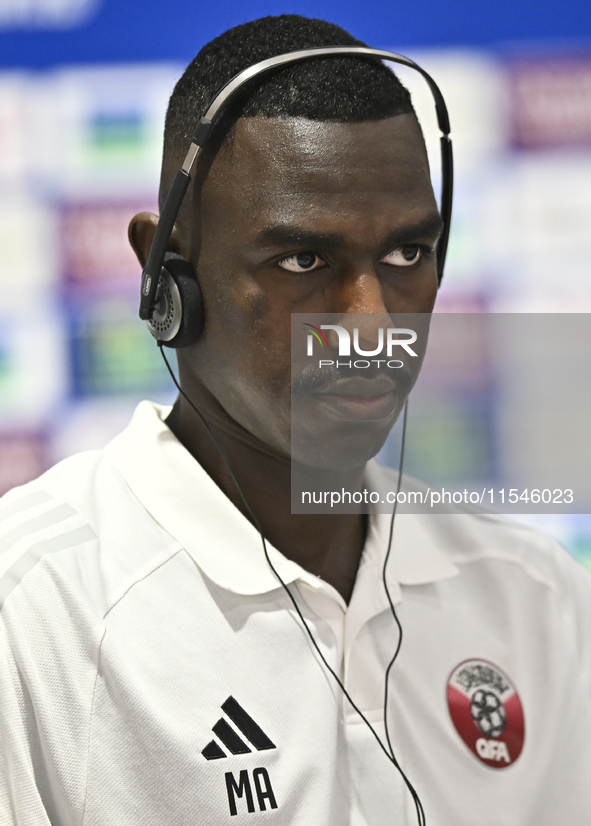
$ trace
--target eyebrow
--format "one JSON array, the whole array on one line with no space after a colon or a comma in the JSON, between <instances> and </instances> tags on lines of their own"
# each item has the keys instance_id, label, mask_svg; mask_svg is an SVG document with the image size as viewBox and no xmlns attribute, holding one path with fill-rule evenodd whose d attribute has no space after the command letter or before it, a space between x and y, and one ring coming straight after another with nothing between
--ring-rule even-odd
<instances>
[{"instance_id":1,"label":"eyebrow","mask_svg":"<svg viewBox=\"0 0 591 826\"><path fill-rule=\"evenodd\" d=\"M317 233L295 226L280 224L269 226L260 232L258 236L258 240L276 243L280 245L307 246L325 246L336 247L344 245L345 239L343 235L336 233Z\"/></svg>"},{"instance_id":2,"label":"eyebrow","mask_svg":"<svg viewBox=\"0 0 591 826\"><path fill-rule=\"evenodd\" d=\"M275 224L267 227L260 232L257 237L257 242L269 242L282 246L317 247L340 247L345 246L346 240L344 235L337 233L318 233L295 226L284 224ZM433 213L424 220L416 223L403 226L389 234L385 240L384 247L404 244L419 237L430 237L437 238L444 227L439 213Z\"/></svg>"}]
</instances>

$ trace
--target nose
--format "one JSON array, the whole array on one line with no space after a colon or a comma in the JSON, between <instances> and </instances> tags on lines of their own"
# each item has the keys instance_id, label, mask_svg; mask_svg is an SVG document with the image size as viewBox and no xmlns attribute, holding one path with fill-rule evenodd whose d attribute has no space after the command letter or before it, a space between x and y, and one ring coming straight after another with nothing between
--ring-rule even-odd
<instances>
[{"instance_id":1,"label":"nose","mask_svg":"<svg viewBox=\"0 0 591 826\"><path fill-rule=\"evenodd\" d=\"M348 274L342 274L336 281L332 312L343 313L387 314L382 282L373 268L367 267Z\"/></svg>"},{"instance_id":2,"label":"nose","mask_svg":"<svg viewBox=\"0 0 591 826\"><path fill-rule=\"evenodd\" d=\"M371 352L375 351L379 343L379 329L390 327L390 318L387 311L382 283L373 268L367 267L348 274L342 274L335 287L331 302L330 311L339 315L339 323L353 335L353 329L357 328L356 336L359 348Z\"/></svg>"}]
</instances>

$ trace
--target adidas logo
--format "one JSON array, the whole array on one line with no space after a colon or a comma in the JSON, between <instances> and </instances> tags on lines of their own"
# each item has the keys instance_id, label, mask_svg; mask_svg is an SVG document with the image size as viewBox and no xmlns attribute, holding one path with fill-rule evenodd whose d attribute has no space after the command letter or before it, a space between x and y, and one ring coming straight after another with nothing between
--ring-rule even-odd
<instances>
[{"instance_id":1,"label":"adidas logo","mask_svg":"<svg viewBox=\"0 0 591 826\"><path fill-rule=\"evenodd\" d=\"M275 745L260 727L231 695L221 706L222 710L242 734L257 751L276 749ZM249 753L253 751L249 746L230 725L225 718L221 717L215 724L212 730L221 743L234 755ZM214 760L228 757L216 740L211 740L201 753L208 760Z\"/></svg>"},{"instance_id":2,"label":"adidas logo","mask_svg":"<svg viewBox=\"0 0 591 826\"><path fill-rule=\"evenodd\" d=\"M238 815L238 800L241 800L242 809L245 805L248 813L255 813L255 795L260 811L267 811L267 806L276 810L278 806L267 769L262 767L252 769L252 781L247 769L240 770L238 780L230 770L224 776L230 816ZM260 727L231 695L221 706L226 716L257 751L276 749L275 745ZM213 727L213 733L232 755L251 753L252 750L225 718L221 717ZM215 739L212 739L200 753L208 760L222 759L228 756Z\"/></svg>"}]
</instances>

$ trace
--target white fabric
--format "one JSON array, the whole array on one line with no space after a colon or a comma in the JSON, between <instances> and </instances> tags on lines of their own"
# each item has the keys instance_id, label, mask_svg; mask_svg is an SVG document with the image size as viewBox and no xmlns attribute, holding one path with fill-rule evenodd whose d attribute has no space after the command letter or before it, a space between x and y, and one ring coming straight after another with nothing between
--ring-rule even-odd
<instances>
[{"instance_id":1,"label":"white fabric","mask_svg":"<svg viewBox=\"0 0 591 826\"><path fill-rule=\"evenodd\" d=\"M401 779L320 663L288 600L264 560L260 537L180 444L162 421L166 411L142 402L127 430L102 451L82 454L60 464L36 481L10 493L0 503L0 825L5 826L217 826L226 822L327 826L375 826L415 824L414 807ZM391 678L389 720L396 754L423 799L429 826L557 826L589 826L591 817L591 579L556 543L526 528L491 516L398 516L389 579L404 630L403 648ZM291 587L323 653L382 738L383 674L398 637L380 578L390 517L373 517L349 607L335 589L270 548L274 564ZM516 763L498 770L483 764L466 746L450 721L445 692L448 676L459 663L471 659L489 660L508 674L519 693L525 714L525 745ZM221 718L242 737L220 706L232 695L277 747L231 755L212 729ZM201 752L212 740L222 746L223 758L207 760Z\"/></svg>"}]
</instances>

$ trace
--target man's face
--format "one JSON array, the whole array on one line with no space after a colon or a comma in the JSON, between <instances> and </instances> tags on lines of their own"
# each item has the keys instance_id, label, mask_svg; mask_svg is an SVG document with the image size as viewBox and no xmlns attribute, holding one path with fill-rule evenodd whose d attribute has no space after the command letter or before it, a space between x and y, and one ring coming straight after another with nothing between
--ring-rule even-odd
<instances>
[{"instance_id":1,"label":"man's face","mask_svg":"<svg viewBox=\"0 0 591 826\"><path fill-rule=\"evenodd\" d=\"M290 456L291 313L374 313L382 318L389 313L430 313L437 291L435 244L442 228L431 185L423 140L414 115L402 115L384 120L349 124L294 119L264 118L239 119L233 139L217 155L203 185L189 237L182 239L197 273L204 298L206 321L204 333L197 344L178 352L184 380L195 374L232 418L253 435L285 456ZM404 401L398 398L381 426L384 440ZM343 415L337 404L332 406L337 419Z\"/></svg>"}]
</instances>

